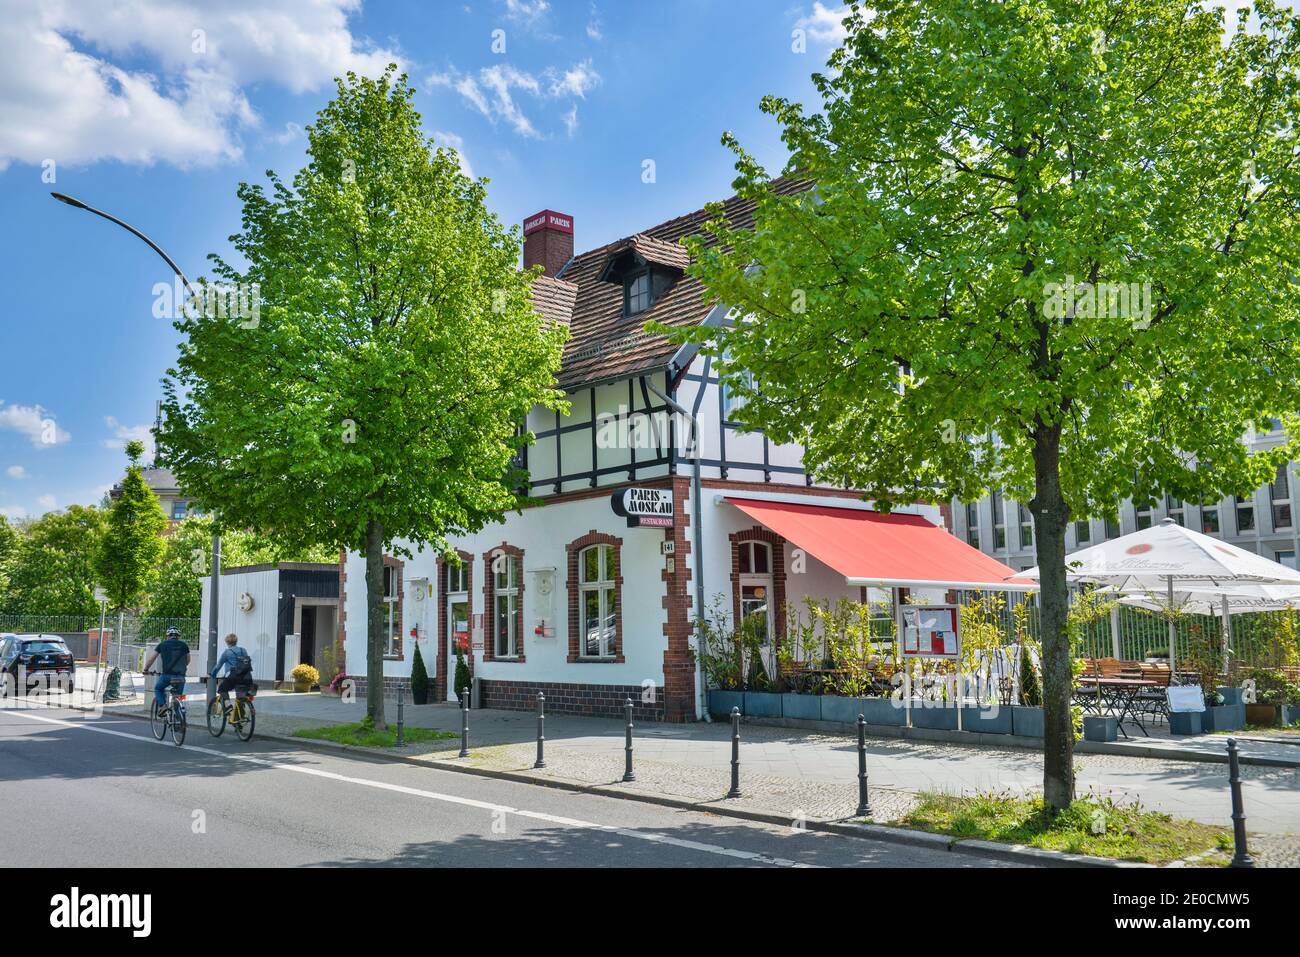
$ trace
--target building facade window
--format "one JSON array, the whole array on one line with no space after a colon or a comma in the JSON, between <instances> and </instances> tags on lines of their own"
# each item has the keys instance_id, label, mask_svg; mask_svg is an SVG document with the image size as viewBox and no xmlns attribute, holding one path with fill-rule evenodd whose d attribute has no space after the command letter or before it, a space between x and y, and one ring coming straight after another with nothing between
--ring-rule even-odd
<instances>
[{"instance_id":1,"label":"building facade window","mask_svg":"<svg viewBox=\"0 0 1300 957\"><path fill-rule=\"evenodd\" d=\"M623 579L621 573L621 538L592 530L566 547L567 558L569 661L623 662L621 596Z\"/></svg>"},{"instance_id":2,"label":"building facade window","mask_svg":"<svg viewBox=\"0 0 1300 957\"><path fill-rule=\"evenodd\" d=\"M1108 518L1104 519L1104 535L1106 540L1110 540L1121 536L1121 526L1117 519Z\"/></svg>"},{"instance_id":3,"label":"building facade window","mask_svg":"<svg viewBox=\"0 0 1300 957\"><path fill-rule=\"evenodd\" d=\"M1203 534L1212 535L1220 535L1221 525L1219 507L1217 503L1210 503L1201 506L1201 529Z\"/></svg>"},{"instance_id":4,"label":"building facade window","mask_svg":"<svg viewBox=\"0 0 1300 957\"><path fill-rule=\"evenodd\" d=\"M1172 518L1179 526L1186 526L1185 515L1185 505L1183 500L1170 496L1166 496L1166 510L1168 517Z\"/></svg>"},{"instance_id":5,"label":"building facade window","mask_svg":"<svg viewBox=\"0 0 1300 957\"><path fill-rule=\"evenodd\" d=\"M1254 531L1256 527L1253 498L1234 497L1237 527L1239 533Z\"/></svg>"},{"instance_id":6,"label":"building facade window","mask_svg":"<svg viewBox=\"0 0 1300 957\"><path fill-rule=\"evenodd\" d=\"M1273 528L1279 530L1292 528L1292 509L1287 465L1283 463L1278 466L1276 478L1270 485Z\"/></svg>"},{"instance_id":7,"label":"building facade window","mask_svg":"<svg viewBox=\"0 0 1300 957\"><path fill-rule=\"evenodd\" d=\"M994 536L994 549L999 550L1005 550L1007 546L1005 509L1001 489L994 489L990 495Z\"/></svg>"},{"instance_id":8,"label":"building facade window","mask_svg":"<svg viewBox=\"0 0 1300 957\"><path fill-rule=\"evenodd\" d=\"M1137 530L1143 530L1151 527L1153 523L1153 509L1150 504L1140 505L1135 504L1134 508L1135 516L1135 522Z\"/></svg>"},{"instance_id":9,"label":"building facade window","mask_svg":"<svg viewBox=\"0 0 1300 957\"><path fill-rule=\"evenodd\" d=\"M965 505L967 543L976 549L980 549L979 513L978 502L970 502Z\"/></svg>"},{"instance_id":10,"label":"building facade window","mask_svg":"<svg viewBox=\"0 0 1300 957\"><path fill-rule=\"evenodd\" d=\"M1034 544L1032 518L1026 503L1018 503L1019 531L1020 548L1032 548Z\"/></svg>"},{"instance_id":11,"label":"building facade window","mask_svg":"<svg viewBox=\"0 0 1300 957\"><path fill-rule=\"evenodd\" d=\"M402 654L402 643L399 598L400 570L398 566L386 563L383 569L383 610L385 643L384 648L384 656L391 658L400 658Z\"/></svg>"},{"instance_id":12,"label":"building facade window","mask_svg":"<svg viewBox=\"0 0 1300 957\"><path fill-rule=\"evenodd\" d=\"M644 311L651 305L651 279L648 271L644 271L628 278L625 285L625 306L626 314L630 316Z\"/></svg>"},{"instance_id":13,"label":"building facade window","mask_svg":"<svg viewBox=\"0 0 1300 957\"><path fill-rule=\"evenodd\" d=\"M504 543L484 554L484 604L489 633L485 642L484 655L485 660L524 662L523 607L523 550Z\"/></svg>"},{"instance_id":14,"label":"building facade window","mask_svg":"<svg viewBox=\"0 0 1300 957\"><path fill-rule=\"evenodd\" d=\"M187 514L187 507L188 503L184 500L177 500L172 503L172 519L177 521L185 519Z\"/></svg>"},{"instance_id":15,"label":"building facade window","mask_svg":"<svg viewBox=\"0 0 1300 957\"><path fill-rule=\"evenodd\" d=\"M752 530L731 534L732 551L733 612L737 630L743 628L758 641L769 677L778 674L780 669L778 650L786 634L785 610L786 578L784 560L784 539L767 529L756 527Z\"/></svg>"},{"instance_id":16,"label":"building facade window","mask_svg":"<svg viewBox=\"0 0 1300 957\"><path fill-rule=\"evenodd\" d=\"M1075 522L1075 535L1077 544L1089 544L1091 537L1090 522L1085 520Z\"/></svg>"},{"instance_id":17,"label":"building facade window","mask_svg":"<svg viewBox=\"0 0 1300 957\"><path fill-rule=\"evenodd\" d=\"M1275 560L1280 564L1292 569L1298 569L1296 550L1277 550Z\"/></svg>"}]
</instances>

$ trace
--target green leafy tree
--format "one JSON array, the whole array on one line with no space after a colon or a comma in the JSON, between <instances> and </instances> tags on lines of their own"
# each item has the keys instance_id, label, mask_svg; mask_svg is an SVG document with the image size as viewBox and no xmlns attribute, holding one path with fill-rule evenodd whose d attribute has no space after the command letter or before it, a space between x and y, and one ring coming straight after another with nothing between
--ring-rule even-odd
<instances>
[{"instance_id":1,"label":"green leafy tree","mask_svg":"<svg viewBox=\"0 0 1300 957\"><path fill-rule=\"evenodd\" d=\"M20 542L20 535L5 515L0 515L0 610L4 609L9 590L11 568L16 559Z\"/></svg>"},{"instance_id":2,"label":"green leafy tree","mask_svg":"<svg viewBox=\"0 0 1300 957\"><path fill-rule=\"evenodd\" d=\"M197 618L201 615L202 589L201 578L210 574L211 542L214 524L213 517L205 514L189 516L174 526L166 541L166 548L157 572L147 587L145 604L150 615L169 618ZM291 547L254 532L226 531L222 538L222 559L225 567L286 562L336 562L338 557L337 551L324 546Z\"/></svg>"},{"instance_id":3,"label":"green leafy tree","mask_svg":"<svg viewBox=\"0 0 1300 957\"><path fill-rule=\"evenodd\" d=\"M884 0L846 17L847 39L814 82L822 100L820 113L775 96L762 100L792 154L785 173L814 181L816 191L771 190L768 172L735 141L739 192L756 203L754 229L740 230L716 215L707 241L692 241L695 274L742 318L726 328L693 332L724 356L723 377L746 403L740 417L775 440L804 443L806 464L818 478L863 490L884 508L916 500L972 500L998 486L1030 505L1041 577L1046 803L1060 810L1074 797L1064 532L1072 519L1114 514L1119 500L1152 501L1160 492L1195 501L1256 489L1296 452L1295 440L1251 455L1242 440L1247 431L1300 409L1296 249L1300 244L1300 37L1293 12L1258 2L1261 30L1224 29L1222 12L1190 0Z\"/></svg>"},{"instance_id":4,"label":"green leafy tree","mask_svg":"<svg viewBox=\"0 0 1300 957\"><path fill-rule=\"evenodd\" d=\"M105 528L105 512L93 507L73 505L64 510L47 513L40 518L18 526L18 538L9 571L9 587L0 597L4 611L18 614L83 616L98 621L99 608L94 599L95 575L94 562Z\"/></svg>"},{"instance_id":5,"label":"green leafy tree","mask_svg":"<svg viewBox=\"0 0 1300 957\"><path fill-rule=\"evenodd\" d=\"M139 604L165 550L163 535L168 523L157 497L145 480L140 462L145 447L138 440L126 444L126 453L129 463L118 494L108 512L105 530L95 554L95 571L99 583L105 589L110 605L120 613Z\"/></svg>"},{"instance_id":6,"label":"green leafy tree","mask_svg":"<svg viewBox=\"0 0 1300 957\"><path fill-rule=\"evenodd\" d=\"M462 174L454 152L433 147L411 102L414 90L391 70L378 80L349 75L309 129L308 161L289 185L270 172L270 188L241 184L242 228L231 240L248 267L241 269L213 257L222 282L258 288L257 317L194 315L175 323L186 340L164 386L166 419L159 440L161 453L184 488L232 527L251 528L289 545L345 547L365 554L368 646L366 673L370 689L382 688L383 626L382 558L386 550L406 555L410 546L446 548L446 536L471 531L520 506L525 477L513 459L531 437L520 428L531 407L562 408L562 395L553 387L566 331L543 322L530 301L531 272L519 271L520 236L486 209L485 184ZM375 728L386 728L382 693L366 696Z\"/></svg>"}]
</instances>

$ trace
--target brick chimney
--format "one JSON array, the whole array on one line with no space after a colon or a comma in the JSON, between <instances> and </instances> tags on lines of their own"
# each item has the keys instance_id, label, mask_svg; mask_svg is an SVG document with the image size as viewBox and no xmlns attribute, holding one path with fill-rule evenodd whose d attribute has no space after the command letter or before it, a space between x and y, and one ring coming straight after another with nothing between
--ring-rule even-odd
<instances>
[{"instance_id":1,"label":"brick chimney","mask_svg":"<svg viewBox=\"0 0 1300 957\"><path fill-rule=\"evenodd\" d=\"M524 240L523 265L526 270L535 265L542 265L545 275L554 277L573 255L574 249L573 217L546 209L525 219L523 225Z\"/></svg>"}]
</instances>

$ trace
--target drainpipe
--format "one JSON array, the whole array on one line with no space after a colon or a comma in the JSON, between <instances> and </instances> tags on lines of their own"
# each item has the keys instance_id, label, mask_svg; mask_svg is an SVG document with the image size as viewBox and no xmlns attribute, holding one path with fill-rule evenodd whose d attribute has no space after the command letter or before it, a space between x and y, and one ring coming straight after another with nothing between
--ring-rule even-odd
<instances>
[{"instance_id":1,"label":"drainpipe","mask_svg":"<svg viewBox=\"0 0 1300 957\"><path fill-rule=\"evenodd\" d=\"M660 390L652 381L645 379L646 386L675 413L689 419L692 428L693 466L691 491L692 505L692 546L695 586L695 607L698 620L702 620L704 613L703 555L702 549L701 468L700 431L696 413L704 392L704 385L698 390L695 411L690 411ZM703 658L703 633L697 624L695 631L695 639L697 658L696 681L696 720L712 721L704 698L705 692L702 662ZM709 361L707 356L703 375L707 380Z\"/></svg>"}]
</instances>

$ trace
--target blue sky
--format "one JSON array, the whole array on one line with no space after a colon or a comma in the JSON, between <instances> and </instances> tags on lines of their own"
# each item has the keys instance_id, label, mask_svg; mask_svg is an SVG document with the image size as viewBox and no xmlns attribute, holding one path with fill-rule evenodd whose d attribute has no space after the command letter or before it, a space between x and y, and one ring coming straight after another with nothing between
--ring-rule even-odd
<instances>
[{"instance_id":1,"label":"blue sky","mask_svg":"<svg viewBox=\"0 0 1300 957\"><path fill-rule=\"evenodd\" d=\"M373 73L396 59L412 77L428 133L459 149L473 174L490 178L489 203L510 224L546 207L574 215L579 249L600 245L729 194L733 163L718 136L731 129L763 159L778 167L785 156L773 123L757 111L761 95L776 93L812 100L809 74L821 68L836 36L838 7L784 0L472 0L221 0L0 0L0 191L4 213L0 252L6 296L0 327L0 512L13 518L98 500L122 472L124 440L148 435L162 374L175 355L177 337L168 320L153 317L154 284L171 280L163 263L140 242L103 220L55 203L47 194L57 189L114 213L152 236L191 277L204 274L208 252L226 253L240 215L234 192L240 181L260 181L269 167L289 176L304 161L305 127L332 93L332 77L348 69ZM641 181L646 159L655 161L655 183ZM806 53L793 52L796 29L804 30Z\"/></svg>"}]
</instances>

